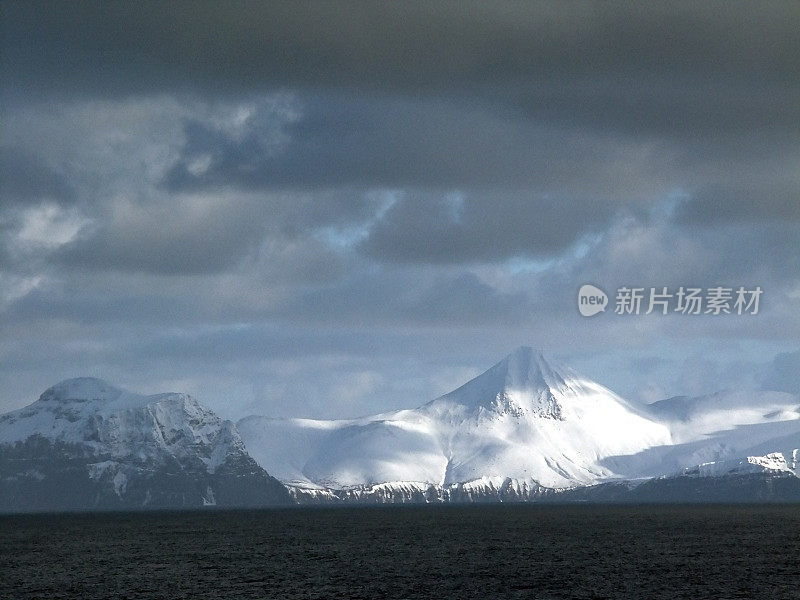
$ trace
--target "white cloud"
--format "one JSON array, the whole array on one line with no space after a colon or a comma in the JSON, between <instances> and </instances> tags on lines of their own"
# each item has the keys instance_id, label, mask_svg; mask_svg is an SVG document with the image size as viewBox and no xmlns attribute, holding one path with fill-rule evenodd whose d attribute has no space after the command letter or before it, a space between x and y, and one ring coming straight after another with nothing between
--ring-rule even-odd
<instances>
[{"instance_id":1,"label":"white cloud","mask_svg":"<svg viewBox=\"0 0 800 600\"><path fill-rule=\"evenodd\" d=\"M22 298L40 286L44 280L44 277L40 275L28 276L18 276L6 273L0 272L0 310L4 310L14 302Z\"/></svg>"},{"instance_id":2,"label":"white cloud","mask_svg":"<svg viewBox=\"0 0 800 600\"><path fill-rule=\"evenodd\" d=\"M83 228L92 221L84 217L75 208L65 209L55 204L46 203L22 211L20 219L20 226L15 237L23 247L28 246L53 249L68 243L77 237Z\"/></svg>"}]
</instances>

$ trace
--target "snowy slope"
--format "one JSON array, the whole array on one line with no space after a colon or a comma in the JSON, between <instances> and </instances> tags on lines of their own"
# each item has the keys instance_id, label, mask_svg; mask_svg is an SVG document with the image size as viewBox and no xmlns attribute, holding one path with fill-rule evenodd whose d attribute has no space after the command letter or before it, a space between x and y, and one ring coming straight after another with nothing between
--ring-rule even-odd
<instances>
[{"instance_id":1,"label":"snowy slope","mask_svg":"<svg viewBox=\"0 0 800 600\"><path fill-rule=\"evenodd\" d=\"M552 364L538 353L524 346L463 386L419 408L348 421L276 420L251 416L237 423L250 453L263 466L288 484L315 488L346 488L394 482L412 482L445 486L482 481L495 488L510 478L514 485L555 488L589 484L618 476L602 462L608 457L638 453L648 448L671 444L670 428L652 418L644 407L631 404L604 387L564 367Z\"/></svg>"},{"instance_id":2,"label":"snowy slope","mask_svg":"<svg viewBox=\"0 0 800 600\"><path fill-rule=\"evenodd\" d=\"M331 498L377 501L406 501L489 498L533 499L541 496L543 489L564 489L612 481L686 475L703 476L762 473L797 473L800 442L800 397L782 392L725 392L697 398L676 397L649 405L632 403L566 367L554 364L529 348L522 347L464 386L417 408L351 420L329 421L301 419L286 420L252 416L237 423L251 456L290 487L297 498L309 501Z\"/></svg>"},{"instance_id":3,"label":"snowy slope","mask_svg":"<svg viewBox=\"0 0 800 600\"><path fill-rule=\"evenodd\" d=\"M612 458L604 462L607 466L631 478L650 477L686 472L710 476L728 473L740 473L764 471L786 471L800 476L797 467L797 457L800 446L800 397L789 393L768 391L756 392L735 391L718 393L697 397L678 397L659 401L647 407L653 417L668 426L672 433L673 445L652 448L636 455Z\"/></svg>"},{"instance_id":4,"label":"snowy slope","mask_svg":"<svg viewBox=\"0 0 800 600\"><path fill-rule=\"evenodd\" d=\"M69 379L45 391L33 405L0 416L0 510L69 510L95 508L142 508L214 505L249 506L289 502L288 492L270 473L289 486L296 501L413 502L539 500L568 497L562 491L598 485L588 497L623 499L629 491L641 498L681 497L736 499L743 489L754 499L768 499L774 487L790 499L800 473L800 396L779 392L723 392L701 397L677 397L646 405L629 402L600 385L524 346L460 388L417 408L348 420L272 419L253 415L233 426L186 394L137 395L94 378ZM726 478L719 486L700 482L697 478ZM770 479L789 476L789 488Z\"/></svg>"},{"instance_id":5,"label":"snowy slope","mask_svg":"<svg viewBox=\"0 0 800 600\"><path fill-rule=\"evenodd\" d=\"M233 423L221 419L190 396L183 394L140 395L118 389L100 379L80 378L62 382L46 390L37 401L22 409L0 416L0 479L3 484L0 496L0 507L22 509L38 501L42 508L59 508L63 499L73 497L66 508L142 506L174 506L218 504L262 504L286 497L280 485L263 471L247 454L240 436ZM52 488L57 480L60 490Z\"/></svg>"}]
</instances>

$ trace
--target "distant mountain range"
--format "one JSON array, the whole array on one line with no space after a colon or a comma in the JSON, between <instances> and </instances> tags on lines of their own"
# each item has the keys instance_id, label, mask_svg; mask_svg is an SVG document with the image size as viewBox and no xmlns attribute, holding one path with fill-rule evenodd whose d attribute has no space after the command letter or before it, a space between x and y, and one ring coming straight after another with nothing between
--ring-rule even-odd
<instances>
[{"instance_id":1,"label":"distant mountain range","mask_svg":"<svg viewBox=\"0 0 800 600\"><path fill-rule=\"evenodd\" d=\"M646 405L625 400L604 387L524 346L467 384L420 407L351 420L274 419L252 415L232 425L184 394L138 396L96 379L70 379L51 388L29 407L0 416L0 507L1 511L154 508L205 506L261 506L299 502L597 501L602 502L800 501L800 396L781 392L726 392L695 398L677 397Z\"/></svg>"},{"instance_id":2,"label":"distant mountain range","mask_svg":"<svg viewBox=\"0 0 800 600\"><path fill-rule=\"evenodd\" d=\"M632 490L647 479L716 476L792 476L797 482L800 441L800 397L782 392L726 392L698 398L673 398L649 405L631 402L568 368L554 364L530 348L522 347L465 385L418 408L351 420L329 421L248 417L236 423L254 460L286 484L295 497L308 500L330 498L388 500L415 498L471 500L484 498L509 499L568 498L567 490L624 480Z\"/></svg>"}]
</instances>

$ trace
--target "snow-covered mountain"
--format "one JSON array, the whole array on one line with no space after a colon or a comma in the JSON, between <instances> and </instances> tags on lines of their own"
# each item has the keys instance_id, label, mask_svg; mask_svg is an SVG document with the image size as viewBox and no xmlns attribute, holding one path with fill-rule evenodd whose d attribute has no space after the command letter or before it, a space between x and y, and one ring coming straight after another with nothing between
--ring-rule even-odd
<instances>
[{"instance_id":1,"label":"snow-covered mountain","mask_svg":"<svg viewBox=\"0 0 800 600\"><path fill-rule=\"evenodd\" d=\"M798 449L800 445L800 396L782 392L763 391L759 392L728 391L697 397L676 397L657 402L647 407L651 415L670 428L673 440L672 445L652 448L636 455L615 457L604 463L631 478L650 477L683 473L712 476L725 474L781 471L800 476L798 468Z\"/></svg>"},{"instance_id":2,"label":"snow-covered mountain","mask_svg":"<svg viewBox=\"0 0 800 600\"><path fill-rule=\"evenodd\" d=\"M304 500L331 498L380 501L415 501L542 498L550 492L617 481L640 481L653 477L767 473L798 474L798 449L800 445L800 397L776 392L718 394L700 398L674 398L651 405L633 403L566 367L552 363L530 348L522 347L467 384L420 407L350 420L272 419L255 415L237 422L248 450L259 464L289 486L295 496Z\"/></svg>"},{"instance_id":3,"label":"snow-covered mountain","mask_svg":"<svg viewBox=\"0 0 800 600\"><path fill-rule=\"evenodd\" d=\"M250 506L289 502L285 487L268 475L247 453L240 436L233 423L221 419L190 396L182 394L139 395L121 390L100 379L80 378L64 381L46 390L37 401L26 407L0 416L0 510L185 507L209 505L232 506Z\"/></svg>"},{"instance_id":4,"label":"snow-covered mountain","mask_svg":"<svg viewBox=\"0 0 800 600\"><path fill-rule=\"evenodd\" d=\"M217 506L258 506L295 501L420 502L523 500L554 501L661 501L800 500L800 396L781 392L724 392L696 398L677 397L646 405L627 401L604 387L524 346L460 388L416 408L348 420L272 419L253 415L236 424L223 420L186 394L137 395L93 378L68 379L47 390L32 405L0 416L0 511Z\"/></svg>"}]
</instances>

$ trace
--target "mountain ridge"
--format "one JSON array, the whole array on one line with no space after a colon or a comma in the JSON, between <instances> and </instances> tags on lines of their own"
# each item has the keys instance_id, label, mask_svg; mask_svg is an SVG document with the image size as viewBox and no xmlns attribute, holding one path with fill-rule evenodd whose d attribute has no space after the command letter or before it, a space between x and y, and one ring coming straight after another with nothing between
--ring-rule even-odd
<instances>
[{"instance_id":1,"label":"mountain ridge","mask_svg":"<svg viewBox=\"0 0 800 600\"><path fill-rule=\"evenodd\" d=\"M291 502L284 487L261 468L247 453L240 435L232 422L223 420L189 395L173 393L144 396L120 389L103 380L92 378L76 378L63 381L49 388L33 404L0 416L0 510L59 510L179 508L207 506L251 506Z\"/></svg>"},{"instance_id":2,"label":"mountain ridge","mask_svg":"<svg viewBox=\"0 0 800 600\"><path fill-rule=\"evenodd\" d=\"M104 380L85 377L65 380L45 390L33 404L0 416L0 511L180 508L208 506L265 506L274 504L331 502L656 501L660 498L759 500L800 498L800 397L786 392L721 392L699 397L671 397L649 405L634 403L525 345L460 387L416 407L346 420L284 419L250 416L233 423L222 419L186 393L165 393L146 396L121 389Z\"/></svg>"},{"instance_id":3,"label":"mountain ridge","mask_svg":"<svg viewBox=\"0 0 800 600\"><path fill-rule=\"evenodd\" d=\"M695 468L702 473L755 470L770 471L780 460L755 460L777 451L784 452L784 472L797 473L791 449L794 432L800 447L800 398L783 392L722 393L703 398L668 399L652 405L637 404L622 398L601 385L545 358L542 353L524 345L461 387L417 407L356 419L336 421L279 419L251 416L237 422L248 448L255 459L301 495L331 490L411 489L421 493L432 485L437 494L468 484L489 489L504 485L522 489L567 489L616 481L680 476ZM289 457L281 453L288 447L294 448Z\"/></svg>"}]
</instances>

